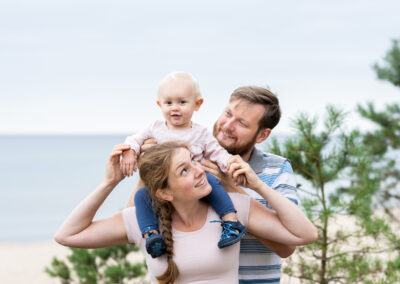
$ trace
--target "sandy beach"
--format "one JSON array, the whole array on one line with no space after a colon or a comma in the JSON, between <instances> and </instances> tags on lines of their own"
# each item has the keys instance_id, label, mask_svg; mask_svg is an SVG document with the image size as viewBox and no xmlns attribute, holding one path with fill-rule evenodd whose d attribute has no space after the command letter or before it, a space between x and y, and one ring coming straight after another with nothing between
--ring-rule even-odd
<instances>
[{"instance_id":1,"label":"sandy beach","mask_svg":"<svg viewBox=\"0 0 400 284\"><path fill-rule=\"evenodd\" d=\"M36 284L59 283L58 281L49 277L44 271L45 267L50 264L53 257L55 256L64 259L69 252L69 250L53 241L49 241L45 242L35 243L30 244L14 243L0 243L0 283L11 284L20 284L27 283Z\"/></svg>"},{"instance_id":2,"label":"sandy beach","mask_svg":"<svg viewBox=\"0 0 400 284\"><path fill-rule=\"evenodd\" d=\"M60 284L60 281L49 276L44 271L45 267L50 265L52 258L55 257L62 259L66 259L66 256L70 254L69 249L58 244L54 241L48 241L44 242L34 243L29 244L15 243L0 243L0 284ZM140 252L132 256L131 260L131 254L127 255L131 261L141 261L143 257Z\"/></svg>"}]
</instances>

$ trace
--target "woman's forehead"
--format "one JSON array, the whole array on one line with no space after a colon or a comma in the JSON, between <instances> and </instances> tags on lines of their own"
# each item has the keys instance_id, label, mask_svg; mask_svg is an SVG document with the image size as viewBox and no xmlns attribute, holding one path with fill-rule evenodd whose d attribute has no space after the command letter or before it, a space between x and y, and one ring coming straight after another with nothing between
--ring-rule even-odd
<instances>
[{"instance_id":1,"label":"woman's forehead","mask_svg":"<svg viewBox=\"0 0 400 284\"><path fill-rule=\"evenodd\" d=\"M188 149L181 147L174 151L174 154L172 158L171 170L174 171L180 167L184 164L191 161L191 153Z\"/></svg>"}]
</instances>

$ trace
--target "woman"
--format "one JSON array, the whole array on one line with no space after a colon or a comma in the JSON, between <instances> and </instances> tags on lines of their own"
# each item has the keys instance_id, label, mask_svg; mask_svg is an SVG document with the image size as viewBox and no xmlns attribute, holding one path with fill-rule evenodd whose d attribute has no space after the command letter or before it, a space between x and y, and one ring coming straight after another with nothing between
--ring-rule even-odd
<instances>
[{"instance_id":1,"label":"woman","mask_svg":"<svg viewBox=\"0 0 400 284\"><path fill-rule=\"evenodd\" d=\"M174 142L167 142L153 147L140 157L139 166L140 176L150 193L159 217L167 247L165 256L154 259L145 253L145 245L136 220L134 207L128 208L109 218L93 222L93 217L100 206L115 187L123 178L120 168L120 156L123 151L129 149L128 145L119 145L114 147L107 164L105 179L100 186L75 208L54 237L60 244L73 247L90 248L103 247L127 243L136 243L145 255L152 283L192 283L238 283L238 271L239 243L225 249L218 249L215 243L221 233L221 228L209 221L219 220L218 216L202 198L210 193L211 187L208 183L201 165L193 160L187 145ZM261 239L267 239L289 245L303 245L315 241L317 237L317 230L298 207L263 183L241 158L236 156L235 163L231 164L229 172L236 181L243 174L246 186L258 192L275 209L276 213L272 212L255 200L237 193L230 194L238 213L239 220L247 227L249 232Z\"/></svg>"}]
</instances>

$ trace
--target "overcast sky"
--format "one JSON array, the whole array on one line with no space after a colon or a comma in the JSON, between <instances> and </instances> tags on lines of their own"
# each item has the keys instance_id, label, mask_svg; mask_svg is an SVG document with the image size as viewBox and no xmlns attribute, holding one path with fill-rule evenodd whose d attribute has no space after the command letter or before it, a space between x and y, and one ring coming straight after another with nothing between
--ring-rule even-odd
<instances>
[{"instance_id":1,"label":"overcast sky","mask_svg":"<svg viewBox=\"0 0 400 284\"><path fill-rule=\"evenodd\" d=\"M262 0L230 1L178 1L154 0L132 1L125 0L101 1L86 0L72 1L43 0L37 1L0 0L0 133L79 133L83 134L106 133L132 133L155 118L163 118L155 102L157 83L170 71L188 71L198 79L205 102L193 120L210 127L224 108L232 91L238 86L252 84L268 86L279 95L284 116L276 131L287 132L291 120L298 112L321 113L327 103L339 104L349 111L359 103L372 101L378 106L400 100L400 91L387 83L377 80L371 66L383 57L391 44L391 39L400 38L400 1L312 1L268 1ZM351 126L366 126L355 116L350 116Z\"/></svg>"}]
</instances>

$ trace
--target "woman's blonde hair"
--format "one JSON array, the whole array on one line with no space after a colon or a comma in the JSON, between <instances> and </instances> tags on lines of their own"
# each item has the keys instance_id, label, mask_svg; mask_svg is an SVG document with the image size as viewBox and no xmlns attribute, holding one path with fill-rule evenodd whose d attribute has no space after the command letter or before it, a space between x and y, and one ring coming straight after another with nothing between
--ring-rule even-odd
<instances>
[{"instance_id":1,"label":"woman's blonde hair","mask_svg":"<svg viewBox=\"0 0 400 284\"><path fill-rule=\"evenodd\" d=\"M166 142L152 147L141 156L139 160L139 171L140 177L146 186L153 203L153 207L160 221L163 236L166 242L166 254L168 262L168 266L165 272L156 279L161 283L174 283L175 279L179 276L179 271L177 266L173 259L173 255L172 219L171 215L173 208L171 203L157 198L156 193L158 189L163 189L168 187L168 177L170 170L172 158L177 149L182 148L189 149L188 145L184 143L174 142Z\"/></svg>"}]
</instances>

